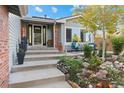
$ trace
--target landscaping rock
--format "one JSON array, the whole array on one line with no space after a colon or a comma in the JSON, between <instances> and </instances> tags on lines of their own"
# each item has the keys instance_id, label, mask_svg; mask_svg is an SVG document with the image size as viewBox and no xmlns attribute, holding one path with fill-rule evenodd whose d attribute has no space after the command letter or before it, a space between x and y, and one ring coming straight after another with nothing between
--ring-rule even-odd
<instances>
[{"instance_id":1,"label":"landscaping rock","mask_svg":"<svg viewBox=\"0 0 124 93\"><path fill-rule=\"evenodd\" d=\"M87 73L87 69L82 69L82 74L85 76Z\"/></svg>"},{"instance_id":2,"label":"landscaping rock","mask_svg":"<svg viewBox=\"0 0 124 93\"><path fill-rule=\"evenodd\" d=\"M88 68L90 64L86 62L83 63L84 68Z\"/></svg>"},{"instance_id":3,"label":"landscaping rock","mask_svg":"<svg viewBox=\"0 0 124 93\"><path fill-rule=\"evenodd\" d=\"M92 73L90 76L90 78L92 78L96 77L96 74Z\"/></svg>"},{"instance_id":4,"label":"landscaping rock","mask_svg":"<svg viewBox=\"0 0 124 93\"><path fill-rule=\"evenodd\" d=\"M109 67L113 67L112 68L114 67L112 62L108 61L107 61L102 64L100 66L101 69L105 69Z\"/></svg>"},{"instance_id":5,"label":"landscaping rock","mask_svg":"<svg viewBox=\"0 0 124 93\"><path fill-rule=\"evenodd\" d=\"M93 88L93 85L89 84L88 86L89 88Z\"/></svg>"},{"instance_id":6,"label":"landscaping rock","mask_svg":"<svg viewBox=\"0 0 124 93\"><path fill-rule=\"evenodd\" d=\"M123 63L118 62L120 61L116 61L115 60L114 65L117 69L123 68L124 67Z\"/></svg>"},{"instance_id":7,"label":"landscaping rock","mask_svg":"<svg viewBox=\"0 0 124 93\"><path fill-rule=\"evenodd\" d=\"M114 61L114 64L119 64L121 62L118 61Z\"/></svg>"},{"instance_id":8,"label":"landscaping rock","mask_svg":"<svg viewBox=\"0 0 124 93\"><path fill-rule=\"evenodd\" d=\"M118 85L117 88L124 88L124 86Z\"/></svg>"},{"instance_id":9,"label":"landscaping rock","mask_svg":"<svg viewBox=\"0 0 124 93\"><path fill-rule=\"evenodd\" d=\"M93 73L93 71L85 69L82 69L82 75L88 77Z\"/></svg>"},{"instance_id":10,"label":"landscaping rock","mask_svg":"<svg viewBox=\"0 0 124 93\"><path fill-rule=\"evenodd\" d=\"M105 70L98 70L100 71L96 73L96 77L100 79L103 79L107 77L105 76L109 73Z\"/></svg>"},{"instance_id":11,"label":"landscaping rock","mask_svg":"<svg viewBox=\"0 0 124 93\"><path fill-rule=\"evenodd\" d=\"M113 61L112 57L108 57L107 56L106 61Z\"/></svg>"},{"instance_id":12,"label":"landscaping rock","mask_svg":"<svg viewBox=\"0 0 124 93\"><path fill-rule=\"evenodd\" d=\"M124 51L123 51L118 55L123 56L124 56Z\"/></svg>"},{"instance_id":13,"label":"landscaping rock","mask_svg":"<svg viewBox=\"0 0 124 93\"><path fill-rule=\"evenodd\" d=\"M115 62L118 58L118 55L112 55L113 62L114 60Z\"/></svg>"}]
</instances>

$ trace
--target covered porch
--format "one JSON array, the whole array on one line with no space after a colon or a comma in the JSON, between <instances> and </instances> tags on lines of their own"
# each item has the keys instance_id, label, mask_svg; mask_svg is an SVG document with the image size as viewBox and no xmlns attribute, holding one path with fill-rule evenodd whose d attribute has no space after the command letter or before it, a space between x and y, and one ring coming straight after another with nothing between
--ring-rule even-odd
<instances>
[{"instance_id":1,"label":"covered porch","mask_svg":"<svg viewBox=\"0 0 124 93\"><path fill-rule=\"evenodd\" d=\"M59 50L58 47L60 41L61 43L61 23L54 22L56 21L53 19L48 18L36 17L24 17L23 19L22 17L21 24L21 36L23 40L23 37L26 37L27 41L28 48L35 47L41 47L41 49L50 47L55 48Z\"/></svg>"}]
</instances>

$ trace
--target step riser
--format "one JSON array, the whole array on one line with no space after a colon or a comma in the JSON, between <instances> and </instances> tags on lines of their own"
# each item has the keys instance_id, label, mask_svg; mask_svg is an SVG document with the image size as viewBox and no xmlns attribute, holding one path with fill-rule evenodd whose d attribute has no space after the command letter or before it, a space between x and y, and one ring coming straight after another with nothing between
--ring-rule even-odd
<instances>
[{"instance_id":1,"label":"step riser","mask_svg":"<svg viewBox=\"0 0 124 93\"><path fill-rule=\"evenodd\" d=\"M37 55L40 54L38 55L43 54L61 54L61 52L27 52L26 55Z\"/></svg>"},{"instance_id":2,"label":"step riser","mask_svg":"<svg viewBox=\"0 0 124 93\"><path fill-rule=\"evenodd\" d=\"M24 62L31 61L39 61L46 60L50 60L59 59L59 57L39 57L35 58L26 58L25 57Z\"/></svg>"},{"instance_id":3,"label":"step riser","mask_svg":"<svg viewBox=\"0 0 124 93\"><path fill-rule=\"evenodd\" d=\"M63 75L61 76L59 76L51 78L44 79L31 81L20 83L14 84L10 84L9 87L12 88L26 88L33 87L34 86L44 84L42 85L47 84L54 82L52 83L59 81L63 81L64 80L65 82L65 76Z\"/></svg>"},{"instance_id":4,"label":"step riser","mask_svg":"<svg viewBox=\"0 0 124 93\"><path fill-rule=\"evenodd\" d=\"M52 48L29 48L26 50L48 50L55 51L53 50L58 51L58 49Z\"/></svg>"},{"instance_id":5,"label":"step riser","mask_svg":"<svg viewBox=\"0 0 124 93\"><path fill-rule=\"evenodd\" d=\"M12 68L11 73L24 71L35 70L43 69L56 67L56 64L50 64L46 65L42 65L36 66L31 66L27 67L29 66L23 67L19 67L21 68L17 67L19 68Z\"/></svg>"}]
</instances>

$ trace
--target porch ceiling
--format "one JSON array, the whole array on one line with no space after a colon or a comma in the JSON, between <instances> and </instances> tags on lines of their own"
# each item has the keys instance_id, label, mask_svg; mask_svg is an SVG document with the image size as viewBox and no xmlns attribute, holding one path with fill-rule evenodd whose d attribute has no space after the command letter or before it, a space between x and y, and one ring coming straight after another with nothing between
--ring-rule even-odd
<instances>
[{"instance_id":1,"label":"porch ceiling","mask_svg":"<svg viewBox=\"0 0 124 93\"><path fill-rule=\"evenodd\" d=\"M16 15L21 16L21 15L18 5L10 5L8 6L9 12L10 12Z\"/></svg>"},{"instance_id":2,"label":"porch ceiling","mask_svg":"<svg viewBox=\"0 0 124 93\"><path fill-rule=\"evenodd\" d=\"M26 15L28 11L28 7L25 5L9 5L8 8L10 13L12 13L19 16L25 16Z\"/></svg>"}]
</instances>

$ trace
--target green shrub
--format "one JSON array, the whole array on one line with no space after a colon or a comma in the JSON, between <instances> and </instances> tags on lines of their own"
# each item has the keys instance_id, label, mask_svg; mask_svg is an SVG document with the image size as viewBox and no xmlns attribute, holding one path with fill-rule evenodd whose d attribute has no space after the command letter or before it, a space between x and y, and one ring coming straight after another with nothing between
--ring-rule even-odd
<instances>
[{"instance_id":1,"label":"green shrub","mask_svg":"<svg viewBox=\"0 0 124 93\"><path fill-rule=\"evenodd\" d=\"M75 81L73 82L78 82L79 80L79 79L77 75L78 72L79 74L82 69L82 61L78 59L71 58L69 59L65 62L65 64L66 66L70 76L70 80Z\"/></svg>"},{"instance_id":2,"label":"green shrub","mask_svg":"<svg viewBox=\"0 0 124 93\"><path fill-rule=\"evenodd\" d=\"M97 70L98 68L102 63L102 61L95 55L96 56L91 56L91 59L89 61L89 65L90 63L89 68L93 70Z\"/></svg>"},{"instance_id":3,"label":"green shrub","mask_svg":"<svg viewBox=\"0 0 124 93\"><path fill-rule=\"evenodd\" d=\"M65 55L60 57L59 58L59 59L61 62L65 62L69 60L71 57L69 57Z\"/></svg>"},{"instance_id":4,"label":"green shrub","mask_svg":"<svg viewBox=\"0 0 124 93\"><path fill-rule=\"evenodd\" d=\"M112 38L112 45L114 54L117 55L123 50L124 44L124 37L122 36L115 36L113 37Z\"/></svg>"},{"instance_id":5,"label":"green shrub","mask_svg":"<svg viewBox=\"0 0 124 93\"><path fill-rule=\"evenodd\" d=\"M90 58L93 50L93 47L86 44L83 46L84 56L86 58Z\"/></svg>"},{"instance_id":6,"label":"green shrub","mask_svg":"<svg viewBox=\"0 0 124 93\"><path fill-rule=\"evenodd\" d=\"M119 61L124 62L124 57L119 57Z\"/></svg>"},{"instance_id":7,"label":"green shrub","mask_svg":"<svg viewBox=\"0 0 124 93\"><path fill-rule=\"evenodd\" d=\"M107 76L110 81L118 81L120 78L120 71L117 70L113 68L109 67L107 69L108 75L109 76Z\"/></svg>"}]
</instances>

